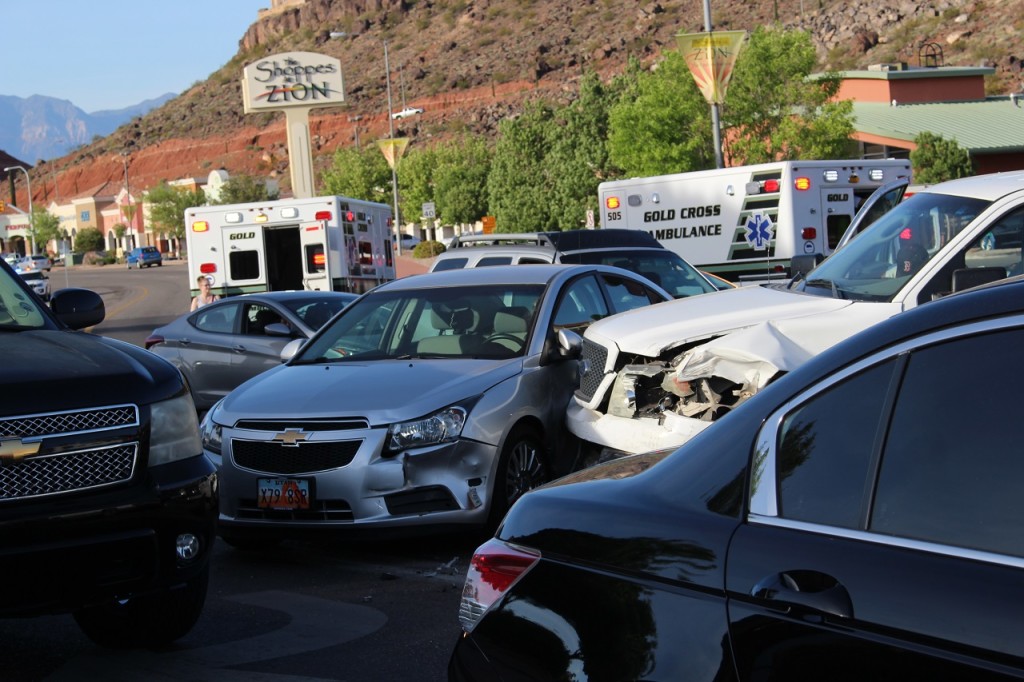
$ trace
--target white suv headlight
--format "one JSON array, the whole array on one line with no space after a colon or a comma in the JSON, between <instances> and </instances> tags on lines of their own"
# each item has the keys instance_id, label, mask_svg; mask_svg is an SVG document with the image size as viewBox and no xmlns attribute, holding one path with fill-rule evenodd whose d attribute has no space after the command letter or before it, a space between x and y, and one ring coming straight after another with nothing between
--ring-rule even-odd
<instances>
[{"instance_id":1,"label":"white suv headlight","mask_svg":"<svg viewBox=\"0 0 1024 682\"><path fill-rule=\"evenodd\" d=\"M461 434L469 411L462 406L450 406L432 415L416 420L390 425L387 443L387 454L393 454L405 449L455 441Z\"/></svg>"},{"instance_id":2,"label":"white suv headlight","mask_svg":"<svg viewBox=\"0 0 1024 682\"><path fill-rule=\"evenodd\" d=\"M156 466L202 454L197 415L193 400L189 394L185 392L182 396L151 405L149 466Z\"/></svg>"}]
</instances>

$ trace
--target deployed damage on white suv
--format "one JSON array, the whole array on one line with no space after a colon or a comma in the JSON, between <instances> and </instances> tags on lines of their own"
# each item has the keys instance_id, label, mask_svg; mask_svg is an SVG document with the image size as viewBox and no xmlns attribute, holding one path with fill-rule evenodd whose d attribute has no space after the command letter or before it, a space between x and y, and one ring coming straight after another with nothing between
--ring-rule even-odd
<instances>
[{"instance_id":1,"label":"deployed damage on white suv","mask_svg":"<svg viewBox=\"0 0 1024 682\"><path fill-rule=\"evenodd\" d=\"M914 194L854 237L804 278L785 285L752 286L669 302L611 317L591 325L585 333L580 385L568 410L569 430L604 456L677 447L782 374L791 371L830 346L883 319L946 294L1020 273L1024 225L1024 172L951 181Z\"/></svg>"}]
</instances>

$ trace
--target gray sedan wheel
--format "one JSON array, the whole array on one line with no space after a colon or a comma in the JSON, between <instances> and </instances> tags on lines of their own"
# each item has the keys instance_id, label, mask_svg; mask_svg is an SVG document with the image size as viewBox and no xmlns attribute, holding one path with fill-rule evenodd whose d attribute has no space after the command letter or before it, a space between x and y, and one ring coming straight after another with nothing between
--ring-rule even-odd
<instances>
[{"instance_id":1,"label":"gray sedan wheel","mask_svg":"<svg viewBox=\"0 0 1024 682\"><path fill-rule=\"evenodd\" d=\"M499 460L496 479L494 483L493 496L489 519L491 527L496 527L510 507L520 496L547 481L548 475L541 437L534 428L526 426L517 426L507 439Z\"/></svg>"}]
</instances>

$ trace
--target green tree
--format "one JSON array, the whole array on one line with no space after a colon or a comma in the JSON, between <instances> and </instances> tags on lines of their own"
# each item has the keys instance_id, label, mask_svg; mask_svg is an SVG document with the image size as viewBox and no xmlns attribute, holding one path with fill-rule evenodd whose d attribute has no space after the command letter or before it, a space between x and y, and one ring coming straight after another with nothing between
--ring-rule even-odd
<instances>
[{"instance_id":1,"label":"green tree","mask_svg":"<svg viewBox=\"0 0 1024 682\"><path fill-rule=\"evenodd\" d=\"M826 159L848 157L854 153L853 142L852 102L834 100L842 81L837 73L828 73L812 78L816 64L816 53L809 32L762 26L754 31L739 55L722 110L723 153L731 163L758 163L776 160L808 158Z\"/></svg>"},{"instance_id":2,"label":"green tree","mask_svg":"<svg viewBox=\"0 0 1024 682\"><path fill-rule=\"evenodd\" d=\"M473 223L487 214L487 182L491 164L491 151L484 137L472 135L438 148L438 167L433 171L434 195L438 219L447 224L460 224Z\"/></svg>"},{"instance_id":3,"label":"green tree","mask_svg":"<svg viewBox=\"0 0 1024 682\"><path fill-rule=\"evenodd\" d=\"M206 201L205 194L201 189L191 190L177 189L164 182L148 190L146 200L150 205L150 220L153 231L164 234L179 240L184 239L185 233L184 215L186 210L193 207L205 205Z\"/></svg>"},{"instance_id":4,"label":"green tree","mask_svg":"<svg viewBox=\"0 0 1024 682\"><path fill-rule=\"evenodd\" d=\"M923 184L930 184L973 175L974 171L969 152L956 142L930 132L923 132L914 139L916 147L910 154L914 181Z\"/></svg>"},{"instance_id":5,"label":"green tree","mask_svg":"<svg viewBox=\"0 0 1024 682\"><path fill-rule=\"evenodd\" d=\"M497 232L526 232L558 228L549 195L551 183L545 159L558 133L552 108L543 102L534 102L527 105L519 117L502 121L499 125L497 142L487 184L488 205L496 220Z\"/></svg>"},{"instance_id":6,"label":"green tree","mask_svg":"<svg viewBox=\"0 0 1024 682\"><path fill-rule=\"evenodd\" d=\"M33 209L31 221L38 250L43 252L50 241L61 239L60 220L43 208L37 207L33 207Z\"/></svg>"},{"instance_id":7,"label":"green tree","mask_svg":"<svg viewBox=\"0 0 1024 682\"><path fill-rule=\"evenodd\" d=\"M552 201L552 212L555 223L564 229L585 227L587 210L597 210L597 188L600 182L619 173L611 163L608 151L609 115L615 94L622 86L622 80L605 86L595 72L587 72L581 80L579 96L558 112L562 124L556 139L545 161L553 183L549 195Z\"/></svg>"},{"instance_id":8,"label":"green tree","mask_svg":"<svg viewBox=\"0 0 1024 682\"><path fill-rule=\"evenodd\" d=\"M404 222L418 222L422 216L422 204L434 200L434 184L433 177L439 162L439 155L436 147L430 148L418 148L407 153L400 159L398 178L399 183L400 217Z\"/></svg>"},{"instance_id":9,"label":"green tree","mask_svg":"<svg viewBox=\"0 0 1024 682\"><path fill-rule=\"evenodd\" d=\"M322 181L325 192L330 195L339 195L362 200L373 201L390 205L392 201L391 170L381 151L375 146L360 149L338 148L333 157L332 166L323 172Z\"/></svg>"},{"instance_id":10,"label":"green tree","mask_svg":"<svg viewBox=\"0 0 1024 682\"><path fill-rule=\"evenodd\" d=\"M223 205L261 201L274 200L278 198L278 192L269 190L265 181L257 179L249 175L232 175L222 186L217 204Z\"/></svg>"},{"instance_id":11,"label":"green tree","mask_svg":"<svg viewBox=\"0 0 1024 682\"><path fill-rule=\"evenodd\" d=\"M696 86L684 59L678 52L668 51L653 71L641 72L635 61L631 66L630 79L623 88L619 101L610 109L608 147L610 161L628 176L647 176L704 169L716 166L710 110Z\"/></svg>"},{"instance_id":12,"label":"green tree","mask_svg":"<svg viewBox=\"0 0 1024 682\"><path fill-rule=\"evenodd\" d=\"M82 228L77 234L74 241L74 250L80 253L103 250L104 244L104 239L102 234L98 228Z\"/></svg>"}]
</instances>

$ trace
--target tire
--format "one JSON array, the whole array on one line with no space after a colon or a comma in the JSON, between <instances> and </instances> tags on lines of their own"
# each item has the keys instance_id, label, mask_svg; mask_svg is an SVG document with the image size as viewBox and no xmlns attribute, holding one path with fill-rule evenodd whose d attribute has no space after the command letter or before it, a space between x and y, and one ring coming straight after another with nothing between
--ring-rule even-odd
<instances>
[{"instance_id":1,"label":"tire","mask_svg":"<svg viewBox=\"0 0 1024 682\"><path fill-rule=\"evenodd\" d=\"M535 428L521 425L514 428L507 438L499 459L492 494L492 501L488 519L488 530L496 529L514 502L525 493L546 482L549 476L542 440Z\"/></svg>"},{"instance_id":2,"label":"tire","mask_svg":"<svg viewBox=\"0 0 1024 682\"><path fill-rule=\"evenodd\" d=\"M124 603L116 601L98 606L88 607L75 612L74 617L82 632L100 646L118 649L166 646L189 632L198 620L205 602L209 578L209 565L201 573L181 587L130 599Z\"/></svg>"}]
</instances>

